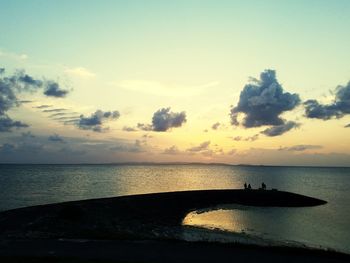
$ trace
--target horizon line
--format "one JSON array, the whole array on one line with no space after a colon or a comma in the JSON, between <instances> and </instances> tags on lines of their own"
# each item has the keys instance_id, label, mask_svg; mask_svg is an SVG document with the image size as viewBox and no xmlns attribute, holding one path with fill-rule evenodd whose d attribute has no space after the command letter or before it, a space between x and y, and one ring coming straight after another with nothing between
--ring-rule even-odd
<instances>
[{"instance_id":1,"label":"horizon line","mask_svg":"<svg viewBox=\"0 0 350 263\"><path fill-rule=\"evenodd\" d=\"M80 163L24 163L1 163L0 161L0 165L208 165L237 166L250 167L248 166L259 167L284 167L317 168L350 168L350 166L326 166L306 165L284 165L262 164L235 164L215 162L115 162L85 163L84 162Z\"/></svg>"}]
</instances>

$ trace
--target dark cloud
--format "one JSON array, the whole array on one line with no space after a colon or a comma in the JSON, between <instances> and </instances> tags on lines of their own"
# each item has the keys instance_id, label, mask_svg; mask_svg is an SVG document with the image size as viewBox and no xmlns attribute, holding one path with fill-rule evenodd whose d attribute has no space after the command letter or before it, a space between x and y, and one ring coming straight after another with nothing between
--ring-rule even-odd
<instances>
[{"instance_id":1,"label":"dark cloud","mask_svg":"<svg viewBox=\"0 0 350 263\"><path fill-rule=\"evenodd\" d=\"M1 116L0 114L0 132L9 132L13 130L11 129L25 128L30 126L26 124L19 121L15 121L13 120L9 117L5 115Z\"/></svg>"},{"instance_id":2,"label":"dark cloud","mask_svg":"<svg viewBox=\"0 0 350 263\"><path fill-rule=\"evenodd\" d=\"M144 152L146 151L144 148L144 146L147 144L143 141L139 140L135 140L134 144L129 144L123 143L125 144L120 144L110 148L110 150L120 152L138 153Z\"/></svg>"},{"instance_id":3,"label":"dark cloud","mask_svg":"<svg viewBox=\"0 0 350 263\"><path fill-rule=\"evenodd\" d=\"M43 81L38 79L33 78L33 77L28 75L23 72L18 72L17 75L18 81L24 84L26 88L32 89L37 88L41 88L43 85Z\"/></svg>"},{"instance_id":4,"label":"dark cloud","mask_svg":"<svg viewBox=\"0 0 350 263\"><path fill-rule=\"evenodd\" d=\"M350 123L344 126L346 128L350 128Z\"/></svg>"},{"instance_id":5,"label":"dark cloud","mask_svg":"<svg viewBox=\"0 0 350 263\"><path fill-rule=\"evenodd\" d=\"M3 74L5 72L5 68L0 68L0 74Z\"/></svg>"},{"instance_id":6,"label":"dark cloud","mask_svg":"<svg viewBox=\"0 0 350 263\"><path fill-rule=\"evenodd\" d=\"M66 116L62 117L57 117L52 119L58 121L63 122L73 120L77 121L80 120L80 116Z\"/></svg>"},{"instance_id":7,"label":"dark cloud","mask_svg":"<svg viewBox=\"0 0 350 263\"><path fill-rule=\"evenodd\" d=\"M294 145L296 146L286 147L281 147L277 150L284 151L304 151L310 149L319 149L324 148L320 145Z\"/></svg>"},{"instance_id":8,"label":"dark cloud","mask_svg":"<svg viewBox=\"0 0 350 263\"><path fill-rule=\"evenodd\" d=\"M55 134L48 137L48 139L49 141L54 142L64 143L65 142L63 138L57 134Z\"/></svg>"},{"instance_id":9,"label":"dark cloud","mask_svg":"<svg viewBox=\"0 0 350 263\"><path fill-rule=\"evenodd\" d=\"M152 125L148 124L138 123L137 126L138 129L145 131L152 131L153 129Z\"/></svg>"},{"instance_id":10,"label":"dark cloud","mask_svg":"<svg viewBox=\"0 0 350 263\"><path fill-rule=\"evenodd\" d=\"M27 132L22 132L21 134L21 138L24 139L29 139L37 137L34 135L29 131Z\"/></svg>"},{"instance_id":11,"label":"dark cloud","mask_svg":"<svg viewBox=\"0 0 350 263\"><path fill-rule=\"evenodd\" d=\"M316 100L308 100L304 103L305 109L305 113L306 117L327 120L334 118L342 118L345 114L350 114L350 82L345 86L338 86L335 91L335 97L333 103L329 104L321 104Z\"/></svg>"},{"instance_id":12,"label":"dark cloud","mask_svg":"<svg viewBox=\"0 0 350 263\"><path fill-rule=\"evenodd\" d=\"M153 136L148 134L144 134L143 136L142 134L142 138L146 139L150 139L154 137Z\"/></svg>"},{"instance_id":13,"label":"dark cloud","mask_svg":"<svg viewBox=\"0 0 350 263\"><path fill-rule=\"evenodd\" d=\"M117 119L120 117L120 113L117 111L110 111L104 112L100 110L97 110L96 112L90 115L90 117L86 117L83 115L81 115L78 122L77 121L77 126L81 129L87 130L91 130L96 132L100 132L104 131L108 129L108 127L103 127L103 123L108 120Z\"/></svg>"},{"instance_id":14,"label":"dark cloud","mask_svg":"<svg viewBox=\"0 0 350 263\"><path fill-rule=\"evenodd\" d=\"M259 138L259 134L254 134L256 135L245 137L240 136L230 137L231 138L233 139L231 140L238 141L254 141L258 139Z\"/></svg>"},{"instance_id":15,"label":"dark cloud","mask_svg":"<svg viewBox=\"0 0 350 263\"><path fill-rule=\"evenodd\" d=\"M3 154L10 154L14 152L15 152L15 147L16 149L15 145L7 143L6 143L0 146L0 153Z\"/></svg>"},{"instance_id":16,"label":"dark cloud","mask_svg":"<svg viewBox=\"0 0 350 263\"><path fill-rule=\"evenodd\" d=\"M57 109L43 110L42 112L48 113L55 112L60 112L67 111L67 109L63 108L57 108Z\"/></svg>"},{"instance_id":17,"label":"dark cloud","mask_svg":"<svg viewBox=\"0 0 350 263\"><path fill-rule=\"evenodd\" d=\"M59 113L52 114L48 117L50 118L54 118L60 116L64 116L68 114L69 113L61 112L57 112Z\"/></svg>"},{"instance_id":18,"label":"dark cloud","mask_svg":"<svg viewBox=\"0 0 350 263\"><path fill-rule=\"evenodd\" d=\"M78 124L80 120L79 116L78 118L73 118L65 120L66 121L60 120L62 121L58 120L61 122L65 125L78 125ZM108 130L107 128L106 130Z\"/></svg>"},{"instance_id":19,"label":"dark cloud","mask_svg":"<svg viewBox=\"0 0 350 263\"><path fill-rule=\"evenodd\" d=\"M215 123L210 127L214 130L217 130L219 128L220 124L221 123L217 122Z\"/></svg>"},{"instance_id":20,"label":"dark cloud","mask_svg":"<svg viewBox=\"0 0 350 263\"><path fill-rule=\"evenodd\" d=\"M236 107L231 108L230 116L232 125L240 125L237 118L239 113L244 113L245 115L242 124L245 128L258 127L266 125L277 126L285 124L285 120L279 116L285 112L292 110L301 102L298 94L293 94L286 92L284 92L282 87L276 79L276 75L274 70L266 70L260 74L260 80L254 80L255 83L247 84L241 92L239 101Z\"/></svg>"},{"instance_id":21,"label":"dark cloud","mask_svg":"<svg viewBox=\"0 0 350 263\"><path fill-rule=\"evenodd\" d=\"M37 79L27 74L23 71L18 71L13 74L9 76L4 76L1 74L0 81L0 132L10 132L14 128L21 128L28 127L28 125L19 121L12 120L7 113L11 108L17 107L26 102L18 99L17 94L24 92L32 92L36 91L41 88L46 88L50 87L53 82L49 82ZM3 73L6 71L4 69L0 71ZM41 106L47 106L46 104Z\"/></svg>"},{"instance_id":22,"label":"dark cloud","mask_svg":"<svg viewBox=\"0 0 350 263\"><path fill-rule=\"evenodd\" d=\"M162 153L162 154L171 155L176 155L180 153L180 150L174 145L170 147L165 149L164 150Z\"/></svg>"},{"instance_id":23,"label":"dark cloud","mask_svg":"<svg viewBox=\"0 0 350 263\"><path fill-rule=\"evenodd\" d=\"M164 132L169 130L172 128L181 127L184 122L185 124L186 120L186 114L187 113L183 112L178 113L170 112L170 107L166 108L163 108L155 112L152 119L152 123L153 131L155 131Z\"/></svg>"},{"instance_id":24,"label":"dark cloud","mask_svg":"<svg viewBox=\"0 0 350 263\"><path fill-rule=\"evenodd\" d=\"M267 136L268 136L272 137L281 135L286 132L294 128L297 128L301 125L297 123L292 121L289 121L287 122L277 126L274 126L270 128L268 128L262 131L261 133Z\"/></svg>"},{"instance_id":25,"label":"dark cloud","mask_svg":"<svg viewBox=\"0 0 350 263\"><path fill-rule=\"evenodd\" d=\"M11 108L19 106L20 104L15 93L15 88L12 82L7 78L0 78L0 116L5 114Z\"/></svg>"},{"instance_id":26,"label":"dark cloud","mask_svg":"<svg viewBox=\"0 0 350 263\"><path fill-rule=\"evenodd\" d=\"M39 109L49 108L53 106L51 105L41 105L39 106L33 107Z\"/></svg>"},{"instance_id":27,"label":"dark cloud","mask_svg":"<svg viewBox=\"0 0 350 263\"><path fill-rule=\"evenodd\" d=\"M138 131L136 128L124 126L122 130L127 132L131 132Z\"/></svg>"},{"instance_id":28,"label":"dark cloud","mask_svg":"<svg viewBox=\"0 0 350 263\"><path fill-rule=\"evenodd\" d=\"M57 82L48 82L48 83L44 92L44 93L46 96L55 97L61 98L66 96L67 95L69 91L67 90L62 89Z\"/></svg>"},{"instance_id":29,"label":"dark cloud","mask_svg":"<svg viewBox=\"0 0 350 263\"><path fill-rule=\"evenodd\" d=\"M210 141L206 141L200 144L200 145L189 148L186 150L189 152L195 153L196 152L201 152L207 150L208 150L209 144L210 146Z\"/></svg>"},{"instance_id":30,"label":"dark cloud","mask_svg":"<svg viewBox=\"0 0 350 263\"><path fill-rule=\"evenodd\" d=\"M167 108L163 108L157 111L153 114L152 120L152 124L148 124L140 123L137 124L137 128L144 131L151 131L164 132L172 129L173 128L180 127L187 121L186 118L186 114L184 111L179 113L171 112L171 108L169 107Z\"/></svg>"},{"instance_id":31,"label":"dark cloud","mask_svg":"<svg viewBox=\"0 0 350 263\"><path fill-rule=\"evenodd\" d=\"M65 148L61 148L58 152L63 154L67 156L81 156L87 154L87 152L88 151L84 150L73 149L69 147L63 147Z\"/></svg>"}]
</instances>

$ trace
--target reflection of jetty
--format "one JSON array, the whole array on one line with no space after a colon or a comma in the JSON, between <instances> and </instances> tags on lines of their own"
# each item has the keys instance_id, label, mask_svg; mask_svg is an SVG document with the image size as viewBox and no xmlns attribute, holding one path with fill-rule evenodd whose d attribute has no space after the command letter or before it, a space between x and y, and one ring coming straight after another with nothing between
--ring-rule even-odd
<instances>
[{"instance_id":1,"label":"reflection of jetty","mask_svg":"<svg viewBox=\"0 0 350 263\"><path fill-rule=\"evenodd\" d=\"M145 234L146 236L154 230L162 226L179 226L188 212L198 209L211 207L221 204L237 204L253 206L270 206L291 207L312 206L325 204L325 201L293 193L273 190L199 190L190 191L159 193L86 200L61 203L23 208L7 211L0 213L0 237L29 237L56 237L117 238L117 239L136 234Z\"/></svg>"}]
</instances>

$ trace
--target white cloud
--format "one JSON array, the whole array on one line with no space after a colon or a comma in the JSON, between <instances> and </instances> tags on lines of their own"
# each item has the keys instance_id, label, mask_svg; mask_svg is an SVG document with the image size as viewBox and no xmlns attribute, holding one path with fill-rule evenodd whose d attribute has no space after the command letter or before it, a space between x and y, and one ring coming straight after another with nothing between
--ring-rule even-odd
<instances>
[{"instance_id":1,"label":"white cloud","mask_svg":"<svg viewBox=\"0 0 350 263\"><path fill-rule=\"evenodd\" d=\"M136 91L158 95L165 96L182 96L195 95L200 93L204 90L210 88L218 86L220 84L218 81L214 81L206 83L194 85L186 85L175 83L168 83L155 81L143 80L121 80L123 81L109 83L109 84L129 90Z\"/></svg>"},{"instance_id":2,"label":"white cloud","mask_svg":"<svg viewBox=\"0 0 350 263\"><path fill-rule=\"evenodd\" d=\"M26 60L30 57L26 54L22 53L22 54L11 52L6 52L2 50L0 50L0 57L9 58L9 59L18 60Z\"/></svg>"},{"instance_id":3,"label":"white cloud","mask_svg":"<svg viewBox=\"0 0 350 263\"><path fill-rule=\"evenodd\" d=\"M82 78L93 78L97 75L96 74L83 67L77 67L73 68L66 68L64 72L67 74L75 76Z\"/></svg>"}]
</instances>

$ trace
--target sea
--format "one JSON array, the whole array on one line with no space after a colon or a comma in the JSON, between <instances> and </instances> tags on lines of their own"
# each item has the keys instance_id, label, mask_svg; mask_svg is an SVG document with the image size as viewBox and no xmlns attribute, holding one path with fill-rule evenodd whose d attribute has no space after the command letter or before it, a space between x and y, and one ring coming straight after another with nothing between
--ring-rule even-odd
<instances>
[{"instance_id":1,"label":"sea","mask_svg":"<svg viewBox=\"0 0 350 263\"><path fill-rule=\"evenodd\" d=\"M183 239L190 241L204 240L209 241L254 243L266 245L272 244L298 246L303 246L340 251L350 254L350 168L302 167L238 166L215 164L121 164L79 165L13 165L1 164L0 169L0 211L30 206L67 201L148 193L188 190L211 189L242 189L245 182L258 189L263 181L268 189L273 188L280 190L292 192L326 200L328 204L314 207L282 208L274 207L253 207L230 204L225 204L191 212L183 220L184 230Z\"/></svg>"}]
</instances>

